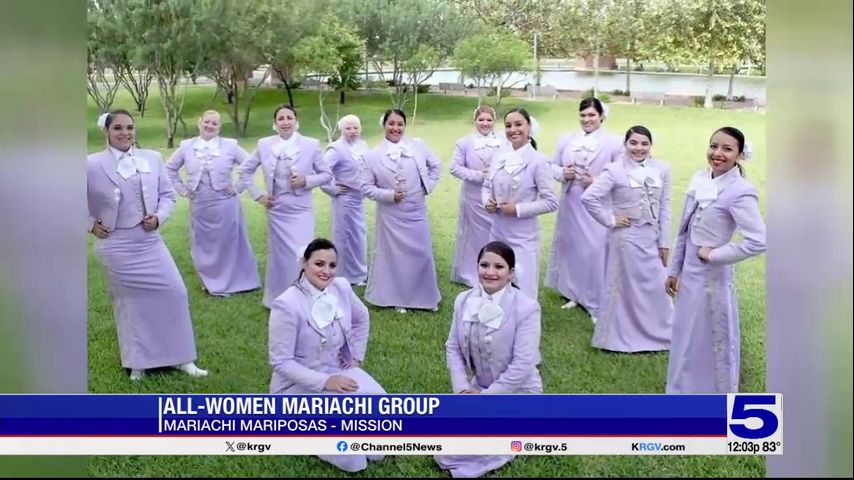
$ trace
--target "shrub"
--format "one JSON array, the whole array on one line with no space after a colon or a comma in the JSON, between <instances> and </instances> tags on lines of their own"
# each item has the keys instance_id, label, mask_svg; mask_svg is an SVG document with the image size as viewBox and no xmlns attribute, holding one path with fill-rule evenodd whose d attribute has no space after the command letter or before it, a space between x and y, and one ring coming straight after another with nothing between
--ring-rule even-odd
<instances>
[{"instance_id":1,"label":"shrub","mask_svg":"<svg viewBox=\"0 0 854 480\"><path fill-rule=\"evenodd\" d=\"M703 108L704 106L705 101L705 97L703 96L694 96L693 99L693 103L692 103L694 107Z\"/></svg>"},{"instance_id":2,"label":"shrub","mask_svg":"<svg viewBox=\"0 0 854 480\"><path fill-rule=\"evenodd\" d=\"M607 104L610 100L610 95L606 92L600 90L598 97L597 98L602 102ZM593 97L593 90L592 88L581 93L583 98Z\"/></svg>"}]
</instances>

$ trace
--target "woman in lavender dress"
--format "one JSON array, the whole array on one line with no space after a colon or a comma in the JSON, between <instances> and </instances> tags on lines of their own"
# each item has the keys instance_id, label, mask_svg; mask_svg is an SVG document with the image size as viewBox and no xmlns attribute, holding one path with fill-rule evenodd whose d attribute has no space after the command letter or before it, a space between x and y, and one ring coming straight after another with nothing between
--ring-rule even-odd
<instances>
[{"instance_id":1,"label":"woman in lavender dress","mask_svg":"<svg viewBox=\"0 0 854 480\"><path fill-rule=\"evenodd\" d=\"M557 210L557 202L552 186L553 181L547 158L536 150L536 142L531 136L531 118L526 110L517 107L504 115L505 135L509 143L496 153L482 188L482 201L487 212L494 216L489 239L503 241L514 250L516 262L515 269L516 283L524 294L535 300L538 296L540 252L541 246L539 215Z\"/></svg>"},{"instance_id":2,"label":"woman in lavender dress","mask_svg":"<svg viewBox=\"0 0 854 480\"><path fill-rule=\"evenodd\" d=\"M622 142L618 137L604 130L601 125L607 116L606 108L597 98L585 98L579 105L581 131L562 136L558 141L558 145L553 161L554 178L562 183L558 216L555 226L551 254L545 283L569 300L562 308L568 309L580 305L588 312L595 324L605 272L605 249L607 241L607 229L598 223L581 204L581 196L607 164L617 159L623 150Z\"/></svg>"},{"instance_id":3,"label":"woman in lavender dress","mask_svg":"<svg viewBox=\"0 0 854 480\"><path fill-rule=\"evenodd\" d=\"M206 292L216 296L227 296L231 294L261 288L256 262L249 238L238 194L243 188L233 186L233 169L249 156L234 139L220 137L221 121L219 113L211 109L203 113L198 123L200 136L183 141L166 164L166 170L173 185L179 194L190 199L191 249L192 260ZM187 181L182 180L179 171L183 166L186 170Z\"/></svg>"},{"instance_id":4,"label":"woman in lavender dress","mask_svg":"<svg viewBox=\"0 0 854 480\"><path fill-rule=\"evenodd\" d=\"M273 371L270 387L270 394L345 394L378 395L387 393L371 375L361 368L366 352L369 333L369 311L354 293L346 278L336 278L337 250L332 243L324 239L315 239L306 248L301 260L301 267L298 280L273 302L269 322L269 358ZM366 469L368 460L381 460L383 456L361 455L333 455L319 457L349 473Z\"/></svg>"},{"instance_id":5,"label":"woman in lavender dress","mask_svg":"<svg viewBox=\"0 0 854 480\"><path fill-rule=\"evenodd\" d=\"M514 249L502 242L491 242L480 250L477 260L479 282L477 287L459 294L455 300L453 320L446 345L446 355L454 394L536 394L544 392L538 368L540 361L541 309L537 302L519 291L511 282L515 264ZM436 455L434 459L442 469L449 470L452 477L479 477L502 466L513 459L513 455Z\"/></svg>"},{"instance_id":6,"label":"woman in lavender dress","mask_svg":"<svg viewBox=\"0 0 854 480\"><path fill-rule=\"evenodd\" d=\"M668 350L670 343L673 307L671 300L660 286L667 276L666 269L669 250L670 214L670 166L664 162L651 157L652 135L644 126L633 126L626 133L624 154L615 162L606 165L601 173L581 196L581 202L590 214L608 230L604 288L592 342L594 347L612 351L630 352Z\"/></svg>"},{"instance_id":7,"label":"woman in lavender dress","mask_svg":"<svg viewBox=\"0 0 854 480\"><path fill-rule=\"evenodd\" d=\"M141 379L148 368L174 367L192 376L205 376L208 372L195 366L196 350L187 291L176 265L159 232L160 227L167 221L174 207L175 195L164 169L161 156L157 151L135 147L135 122L127 110L116 110L101 117L99 124L105 130L108 146L105 150L87 157L87 189L90 232L96 237L94 248L96 256L106 268L116 324L122 366L130 370L131 381Z\"/></svg>"},{"instance_id":8,"label":"woman in lavender dress","mask_svg":"<svg viewBox=\"0 0 854 480\"><path fill-rule=\"evenodd\" d=\"M422 140L405 138L406 118L403 112L395 109L386 111L382 118L386 138L366 155L362 178L362 194L377 202L375 233L372 258L370 263L365 300L377 306L396 307L398 312L405 313L407 308L437 310L441 297L438 286L426 200L426 196L432 192L440 176L440 162Z\"/></svg>"},{"instance_id":9,"label":"woman in lavender dress","mask_svg":"<svg viewBox=\"0 0 854 480\"><path fill-rule=\"evenodd\" d=\"M765 226L760 211L757 189L744 178L740 161L750 156L743 133L732 127L723 127L712 135L707 152L709 168L694 175L687 192L669 273L665 286L667 293L675 298L674 320L666 389L666 393L733 393L739 390L741 342L738 305L732 265L766 251ZM733 236L737 229L743 238L735 240Z\"/></svg>"},{"instance_id":10,"label":"woman in lavender dress","mask_svg":"<svg viewBox=\"0 0 854 480\"><path fill-rule=\"evenodd\" d=\"M267 263L263 304L269 308L275 298L297 279L299 272L299 252L314 238L315 222L312 194L311 190L332 180L332 174L322 155L318 140L303 136L297 132L298 124L296 110L288 105L282 105L275 110L273 127L277 134L259 139L255 151L238 169L242 187L248 190L253 199L266 209L268 220L268 242ZM254 184L253 176L260 165L262 167L266 189L266 194Z\"/></svg>"},{"instance_id":11,"label":"woman in lavender dress","mask_svg":"<svg viewBox=\"0 0 854 480\"><path fill-rule=\"evenodd\" d=\"M353 285L364 285L367 278L367 226L366 213L361 192L361 172L364 156L368 150L367 144L361 138L361 125L359 117L347 114L338 121L341 137L327 147L325 159L332 171L334 177L333 181L321 186L322 190L332 197L332 236L339 252L338 276L345 278Z\"/></svg>"},{"instance_id":12,"label":"woman in lavender dress","mask_svg":"<svg viewBox=\"0 0 854 480\"><path fill-rule=\"evenodd\" d=\"M488 173L492 158L503 142L495 135L494 128L496 114L493 108L485 105L477 108L474 113L476 131L458 141L451 162L450 173L464 182L461 189L455 252L451 273L451 281L472 287L477 284L476 256L481 248L488 242L492 223L492 215L487 213L481 200L483 182Z\"/></svg>"}]
</instances>

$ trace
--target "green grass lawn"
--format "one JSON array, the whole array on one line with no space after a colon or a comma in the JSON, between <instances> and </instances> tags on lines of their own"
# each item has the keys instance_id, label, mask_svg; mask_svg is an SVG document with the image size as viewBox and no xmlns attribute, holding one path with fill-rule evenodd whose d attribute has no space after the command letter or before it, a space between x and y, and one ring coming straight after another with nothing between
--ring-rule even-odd
<instances>
[{"instance_id":1,"label":"green grass lawn","mask_svg":"<svg viewBox=\"0 0 854 480\"><path fill-rule=\"evenodd\" d=\"M172 217L161 230L189 290L200 366L212 372L206 379L193 379L176 372L153 373L133 384L121 368L106 276L89 248L89 390L96 393L267 393L271 371L267 361L267 311L261 304L261 290L224 299L204 295L189 256L188 201L180 197ZM428 201L442 300L438 313L412 311L402 316L389 309L371 308L371 332L365 367L387 390L396 393L447 393L451 389L443 351L452 316L453 300L464 288L449 282L457 219L460 182L447 172L455 141L472 131L471 115L477 98L424 95L419 98L418 115L406 134L423 138L443 162L442 178ZM666 353L633 355L606 353L590 347L593 325L583 312L559 310L564 300L549 288L540 288L542 310L541 372L546 393L663 393L668 359ZM765 117L749 112L615 104L604 127L620 135L635 123L649 127L654 137L653 155L672 164L674 230L690 176L705 165L705 149L710 134L719 127L730 124L743 130L754 147L754 158L746 165L748 179L759 188L764 212L766 168ZM617 457L595 456L540 457L521 457L492 475L497 477L636 476L752 476L764 476L764 459L744 457ZM96 476L157 476L333 477L342 473L314 457L214 456L182 457L136 457L92 457L89 470ZM764 256L738 264L737 271L742 330L742 392L762 392L765 384L765 271ZM529 101L507 97L498 111L521 105L538 118L542 130L536 135L540 151L551 157L559 134L578 128L576 101ZM373 146L382 138L378 118L391 102L386 94L350 94L340 114L355 113L362 118L364 138ZM398 456L372 465L356 477L445 476L428 456ZM247 138L240 141L250 153L259 137L270 135L273 109L287 99L281 90L268 89L257 95ZM234 129L225 113L226 106L210 87L191 87L184 107L189 136L195 135L198 115L207 108L219 108L225 121L222 136L234 136ZM142 147L158 149L168 158L163 117L155 91L145 118L136 117L137 137ZM252 243L263 275L266 252L266 220L261 206L242 196ZM317 97L311 91L295 92L302 134L326 140L318 119ZM330 236L330 199L318 189L314 192L318 236ZM542 216L542 274L548 261L556 214ZM87 117L89 152L102 150L104 138L95 125L98 111L90 105ZM374 203L368 200L369 240L373 238ZM123 91L113 107L132 107L130 99Z\"/></svg>"}]
</instances>

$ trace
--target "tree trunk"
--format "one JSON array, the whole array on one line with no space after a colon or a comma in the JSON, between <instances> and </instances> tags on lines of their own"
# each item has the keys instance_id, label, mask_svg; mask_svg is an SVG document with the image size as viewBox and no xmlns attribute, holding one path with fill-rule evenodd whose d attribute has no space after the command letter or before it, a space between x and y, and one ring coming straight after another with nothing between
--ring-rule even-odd
<instances>
[{"instance_id":1,"label":"tree trunk","mask_svg":"<svg viewBox=\"0 0 854 480\"><path fill-rule=\"evenodd\" d=\"M595 48L594 59L594 77L593 96L597 98L599 97L598 81L599 77L599 53L600 49L599 42L597 39Z\"/></svg>"},{"instance_id":2,"label":"tree trunk","mask_svg":"<svg viewBox=\"0 0 854 480\"><path fill-rule=\"evenodd\" d=\"M738 70L738 65L737 65L735 66L734 66L730 76L727 95L727 100L730 101L733 99L733 94L734 78Z\"/></svg>"},{"instance_id":3,"label":"tree trunk","mask_svg":"<svg viewBox=\"0 0 854 480\"><path fill-rule=\"evenodd\" d=\"M704 102L704 108L709 109L713 108L714 106L712 98L713 97L712 88L714 69L714 59L712 56L709 61L709 65L707 78L706 91Z\"/></svg>"},{"instance_id":4,"label":"tree trunk","mask_svg":"<svg viewBox=\"0 0 854 480\"><path fill-rule=\"evenodd\" d=\"M339 105L344 105L345 103L345 90L342 88L339 92Z\"/></svg>"},{"instance_id":5,"label":"tree trunk","mask_svg":"<svg viewBox=\"0 0 854 480\"><path fill-rule=\"evenodd\" d=\"M417 113L418 99L418 86L414 84L413 83L414 93L414 106L412 118L412 123L414 126L415 122Z\"/></svg>"},{"instance_id":6,"label":"tree trunk","mask_svg":"<svg viewBox=\"0 0 854 480\"><path fill-rule=\"evenodd\" d=\"M627 58L626 83L625 95L630 96L631 94L630 80L631 78L631 59Z\"/></svg>"}]
</instances>

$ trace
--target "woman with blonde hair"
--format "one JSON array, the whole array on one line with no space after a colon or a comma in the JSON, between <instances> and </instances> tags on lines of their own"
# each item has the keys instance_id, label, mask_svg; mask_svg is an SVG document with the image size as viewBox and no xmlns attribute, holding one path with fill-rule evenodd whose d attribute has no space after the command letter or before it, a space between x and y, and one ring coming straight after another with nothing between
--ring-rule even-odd
<instances>
[{"instance_id":1,"label":"woman with blonde hair","mask_svg":"<svg viewBox=\"0 0 854 480\"><path fill-rule=\"evenodd\" d=\"M216 110L205 111L198 122L199 136L182 141L179 147L166 164L166 171L176 191L190 201L190 237L192 261L206 292L216 296L227 296L231 294L261 288L257 264L249 238L241 205L237 195L244 188L234 181L233 170L250 156L234 139L220 137L221 117ZM181 178L179 171L183 167L186 173L186 181Z\"/></svg>"}]
</instances>

